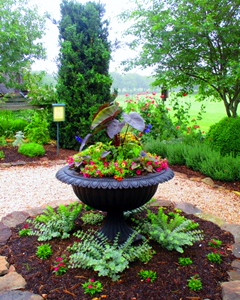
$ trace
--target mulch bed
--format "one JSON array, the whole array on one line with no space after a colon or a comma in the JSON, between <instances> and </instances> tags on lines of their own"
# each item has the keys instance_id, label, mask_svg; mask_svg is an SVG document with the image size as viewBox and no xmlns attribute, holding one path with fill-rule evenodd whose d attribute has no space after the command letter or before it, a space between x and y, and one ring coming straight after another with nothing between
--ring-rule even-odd
<instances>
[{"instance_id":1,"label":"mulch bed","mask_svg":"<svg viewBox=\"0 0 240 300\"><path fill-rule=\"evenodd\" d=\"M10 264L14 264L16 271L22 275L27 281L26 289L34 293L42 295L45 299L66 300L78 299L85 300L93 299L91 296L84 294L82 284L90 279L98 280L104 285L104 290L100 295L96 295L95 299L124 300L154 300L158 299L169 300L194 300L211 299L218 300L222 299L222 293L220 283L228 280L228 276L227 272L230 268L231 263L234 257L231 251L231 245L234 241L231 234L222 230L216 225L210 222L202 220L195 216L189 214L188 218L192 219L200 224L200 229L204 231L204 240L195 244L194 246L186 248L184 255L174 251L166 250L153 241L150 242L157 254L153 256L152 260L146 264L139 262L131 263L130 268L123 272L119 281L115 282L106 277L98 277L96 272L91 270L77 269L70 269L67 273L62 276L57 276L53 274L53 266L56 258L62 255L66 248L77 239L73 237L65 240L53 240L49 242L53 248L54 254L49 260L42 260L36 257L36 248L43 243L37 241L37 237L19 237L18 231L24 227L23 223L13 230L13 235L4 247L0 251L0 255L6 255ZM207 244L213 238L223 241L223 246L219 249L223 255L223 263L218 265L211 263L207 260L206 255L215 250ZM187 286L189 278L195 275L198 273L203 283L203 290L196 292L190 290ZM138 274L140 270L149 270L156 271L158 275L157 281L153 283L142 281ZM181 266L178 262L179 257L189 257L194 261L193 265L186 267ZM89 228L78 219L76 230L81 229L85 230Z\"/></svg>"}]
</instances>

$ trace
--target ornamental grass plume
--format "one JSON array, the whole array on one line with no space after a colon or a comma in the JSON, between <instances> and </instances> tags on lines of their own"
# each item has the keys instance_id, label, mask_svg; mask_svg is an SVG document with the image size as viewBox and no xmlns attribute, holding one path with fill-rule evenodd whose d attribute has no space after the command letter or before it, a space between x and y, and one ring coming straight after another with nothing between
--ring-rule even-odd
<instances>
[{"instance_id":1,"label":"ornamental grass plume","mask_svg":"<svg viewBox=\"0 0 240 300\"><path fill-rule=\"evenodd\" d=\"M121 182L125 177L142 176L151 173L161 172L168 168L168 161L154 154L144 151L141 141L141 137L143 133L149 133L153 126L150 124L146 126L144 120L139 113L133 112L128 114L122 113L122 109L117 104L113 103L102 106L96 115L91 126L93 133L87 135L84 139L77 137L76 138L81 144L80 148L78 153L68 159L69 168L73 169L83 176L88 178L91 177L98 178L107 177L111 177ZM97 142L89 146L85 149L84 149L94 133L96 133L105 128L110 141L106 143L101 142Z\"/></svg>"}]
</instances>

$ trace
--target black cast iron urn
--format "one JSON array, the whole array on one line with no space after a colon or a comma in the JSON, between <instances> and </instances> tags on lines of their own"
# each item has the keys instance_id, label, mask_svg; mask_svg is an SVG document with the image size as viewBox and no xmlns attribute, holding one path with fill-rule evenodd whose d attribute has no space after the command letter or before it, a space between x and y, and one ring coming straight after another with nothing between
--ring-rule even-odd
<instances>
[{"instance_id":1,"label":"black cast iron urn","mask_svg":"<svg viewBox=\"0 0 240 300\"><path fill-rule=\"evenodd\" d=\"M153 196L158 188L158 184L166 182L174 177L173 171L169 168L158 173L151 173L147 175L128 178L123 179L122 181L118 181L113 178L86 178L82 176L74 170L66 166L59 170L56 175L57 179L72 186L74 192L79 200L93 208L102 211L107 212L107 216L103 227L100 231L111 241L113 241L116 235L119 234L119 243L124 243L134 231L126 222L123 213L140 207L149 201Z\"/></svg>"}]
</instances>

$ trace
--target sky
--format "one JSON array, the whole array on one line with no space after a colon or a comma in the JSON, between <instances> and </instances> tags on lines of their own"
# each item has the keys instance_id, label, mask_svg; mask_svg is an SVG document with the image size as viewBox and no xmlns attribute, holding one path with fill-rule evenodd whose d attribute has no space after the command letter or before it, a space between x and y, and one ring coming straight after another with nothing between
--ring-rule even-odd
<instances>
[{"instance_id":1,"label":"sky","mask_svg":"<svg viewBox=\"0 0 240 300\"><path fill-rule=\"evenodd\" d=\"M120 64L125 58L134 57L135 53L123 45L124 38L122 36L123 31L127 28L127 24L121 23L117 16L123 11L130 8L134 4L127 0L95 0L105 4L106 11L105 16L110 22L109 29L109 36L110 40L115 40L116 38L120 41L121 45L121 49L116 50L112 54L112 60L110 64L110 71L112 72L116 71L119 72L123 72L123 68ZM37 61L33 64L32 69L35 70L44 70L50 73L57 73L56 59L58 55L59 51L58 42L58 30L56 25L53 25L48 19L46 29L46 34L42 40L43 44L47 51L47 60L43 61ZM61 0L48 0L47 5L45 1L39 0L30 0L29 3L37 6L40 14L42 14L46 11L50 13L52 17L59 21L60 18L60 6ZM85 4L87 0L78 0L78 2ZM143 75L144 71L138 70L134 70Z\"/></svg>"}]
</instances>

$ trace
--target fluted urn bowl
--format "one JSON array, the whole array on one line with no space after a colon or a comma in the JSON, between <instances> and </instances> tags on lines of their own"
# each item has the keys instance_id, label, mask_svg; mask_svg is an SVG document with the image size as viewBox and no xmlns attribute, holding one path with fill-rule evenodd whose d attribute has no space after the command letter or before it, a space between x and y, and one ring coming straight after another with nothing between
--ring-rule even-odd
<instances>
[{"instance_id":1,"label":"fluted urn bowl","mask_svg":"<svg viewBox=\"0 0 240 300\"><path fill-rule=\"evenodd\" d=\"M56 175L57 179L72 186L74 192L79 200L95 209L107 212L107 216L103 227L101 231L109 240L113 241L117 233L119 236L119 242L124 242L133 233L133 229L128 226L124 218L123 212L132 210L142 206L152 198L158 188L158 184L168 181L174 177L173 171L169 168L158 173L153 173L143 176L127 178L121 181L118 181L113 178L86 178L82 176L74 170L66 166L59 170Z\"/></svg>"}]
</instances>

